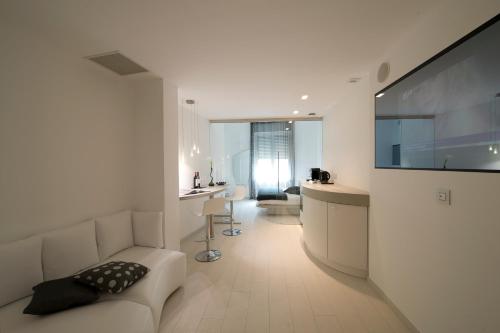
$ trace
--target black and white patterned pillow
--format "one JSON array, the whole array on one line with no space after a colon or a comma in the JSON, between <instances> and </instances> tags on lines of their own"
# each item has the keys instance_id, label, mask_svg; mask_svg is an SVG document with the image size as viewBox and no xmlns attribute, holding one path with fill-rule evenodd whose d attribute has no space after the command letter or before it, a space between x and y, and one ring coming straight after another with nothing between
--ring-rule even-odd
<instances>
[{"instance_id":1,"label":"black and white patterned pillow","mask_svg":"<svg viewBox=\"0 0 500 333\"><path fill-rule=\"evenodd\" d=\"M33 287L34 294L29 305L24 309L23 313L34 315L41 315L58 312L70 308L93 303L99 298L98 291L94 288L78 283L70 276L69 277L53 280L43 282Z\"/></svg>"},{"instance_id":2,"label":"black and white patterned pillow","mask_svg":"<svg viewBox=\"0 0 500 333\"><path fill-rule=\"evenodd\" d=\"M87 270L76 275L73 277L80 283L94 287L101 291L113 294L121 293L127 288L131 286L136 282L146 275L149 270L148 268L140 264L131 262L113 261Z\"/></svg>"}]
</instances>

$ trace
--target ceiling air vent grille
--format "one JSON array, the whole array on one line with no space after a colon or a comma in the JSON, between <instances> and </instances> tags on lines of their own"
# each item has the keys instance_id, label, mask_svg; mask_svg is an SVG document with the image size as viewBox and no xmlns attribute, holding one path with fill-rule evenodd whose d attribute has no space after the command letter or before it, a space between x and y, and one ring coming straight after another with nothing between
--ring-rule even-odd
<instances>
[{"instance_id":1,"label":"ceiling air vent grille","mask_svg":"<svg viewBox=\"0 0 500 333\"><path fill-rule=\"evenodd\" d=\"M86 58L106 68L120 75L127 75L145 72L148 72L145 68L136 63L117 51L107 53L90 56Z\"/></svg>"}]
</instances>

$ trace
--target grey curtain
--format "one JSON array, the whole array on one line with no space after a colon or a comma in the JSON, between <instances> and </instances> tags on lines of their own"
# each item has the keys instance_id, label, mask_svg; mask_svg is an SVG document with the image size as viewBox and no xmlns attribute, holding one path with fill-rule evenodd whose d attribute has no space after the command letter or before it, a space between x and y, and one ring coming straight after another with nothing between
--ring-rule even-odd
<instances>
[{"instance_id":1,"label":"grey curtain","mask_svg":"<svg viewBox=\"0 0 500 333\"><path fill-rule=\"evenodd\" d=\"M255 198L259 192L272 193L276 193L280 192L294 184L294 169L295 165L294 148L294 125L287 122L257 122L251 124L251 149L250 153L251 161L251 183L250 194L252 198Z\"/></svg>"}]
</instances>

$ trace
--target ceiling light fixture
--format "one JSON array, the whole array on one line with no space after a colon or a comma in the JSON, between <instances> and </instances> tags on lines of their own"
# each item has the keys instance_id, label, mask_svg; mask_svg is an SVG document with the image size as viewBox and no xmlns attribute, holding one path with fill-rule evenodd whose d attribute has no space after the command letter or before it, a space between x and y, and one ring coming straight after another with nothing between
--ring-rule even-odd
<instances>
[{"instance_id":1,"label":"ceiling light fixture","mask_svg":"<svg viewBox=\"0 0 500 333\"><path fill-rule=\"evenodd\" d=\"M199 154L200 154L199 140L199 122L197 110L197 106L195 102L195 100L190 99L186 99L185 103L191 106L191 116L192 118L190 130L191 130L191 140L193 144L191 149L190 152L190 156L193 157L194 153Z\"/></svg>"},{"instance_id":2,"label":"ceiling light fixture","mask_svg":"<svg viewBox=\"0 0 500 333\"><path fill-rule=\"evenodd\" d=\"M290 124L292 124L294 122L290 120L290 121L287 122Z\"/></svg>"},{"instance_id":3,"label":"ceiling light fixture","mask_svg":"<svg viewBox=\"0 0 500 333\"><path fill-rule=\"evenodd\" d=\"M380 98L386 94L382 92L378 94L377 93L376 98Z\"/></svg>"},{"instance_id":4,"label":"ceiling light fixture","mask_svg":"<svg viewBox=\"0 0 500 333\"><path fill-rule=\"evenodd\" d=\"M303 100L307 100L309 96L306 94L304 95L302 95L301 98Z\"/></svg>"},{"instance_id":5,"label":"ceiling light fixture","mask_svg":"<svg viewBox=\"0 0 500 333\"><path fill-rule=\"evenodd\" d=\"M297 110L295 110L294 109L293 114L297 114L300 112Z\"/></svg>"},{"instance_id":6,"label":"ceiling light fixture","mask_svg":"<svg viewBox=\"0 0 500 333\"><path fill-rule=\"evenodd\" d=\"M192 130L191 134L193 143L192 151L195 151L196 149L196 138L195 134L196 128L196 117L194 104L193 103L192 110L192 115L193 119L192 120Z\"/></svg>"},{"instance_id":7,"label":"ceiling light fixture","mask_svg":"<svg viewBox=\"0 0 500 333\"><path fill-rule=\"evenodd\" d=\"M199 125L199 117L197 105L193 105L195 106L196 124L196 133L195 135L197 144L196 151L199 156L200 153L200 143L199 132L200 134Z\"/></svg>"}]
</instances>

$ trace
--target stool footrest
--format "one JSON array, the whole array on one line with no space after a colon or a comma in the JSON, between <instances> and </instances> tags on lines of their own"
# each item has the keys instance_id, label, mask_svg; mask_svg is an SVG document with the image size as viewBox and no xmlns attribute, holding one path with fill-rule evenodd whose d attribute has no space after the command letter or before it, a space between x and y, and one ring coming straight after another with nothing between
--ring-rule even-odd
<instances>
[{"instance_id":1,"label":"stool footrest","mask_svg":"<svg viewBox=\"0 0 500 333\"><path fill-rule=\"evenodd\" d=\"M218 250L209 250L207 251L202 251L197 254L195 258L196 258L197 261L202 262L212 262L217 260L221 258L222 255L220 251Z\"/></svg>"},{"instance_id":2,"label":"stool footrest","mask_svg":"<svg viewBox=\"0 0 500 333\"><path fill-rule=\"evenodd\" d=\"M236 236L241 235L241 230L233 228L228 229L222 231L225 236Z\"/></svg>"},{"instance_id":3,"label":"stool footrest","mask_svg":"<svg viewBox=\"0 0 500 333\"><path fill-rule=\"evenodd\" d=\"M214 221L214 224L231 224L231 222L229 221ZM240 224L240 225L243 223L239 222L234 222L233 220L233 224Z\"/></svg>"}]
</instances>

